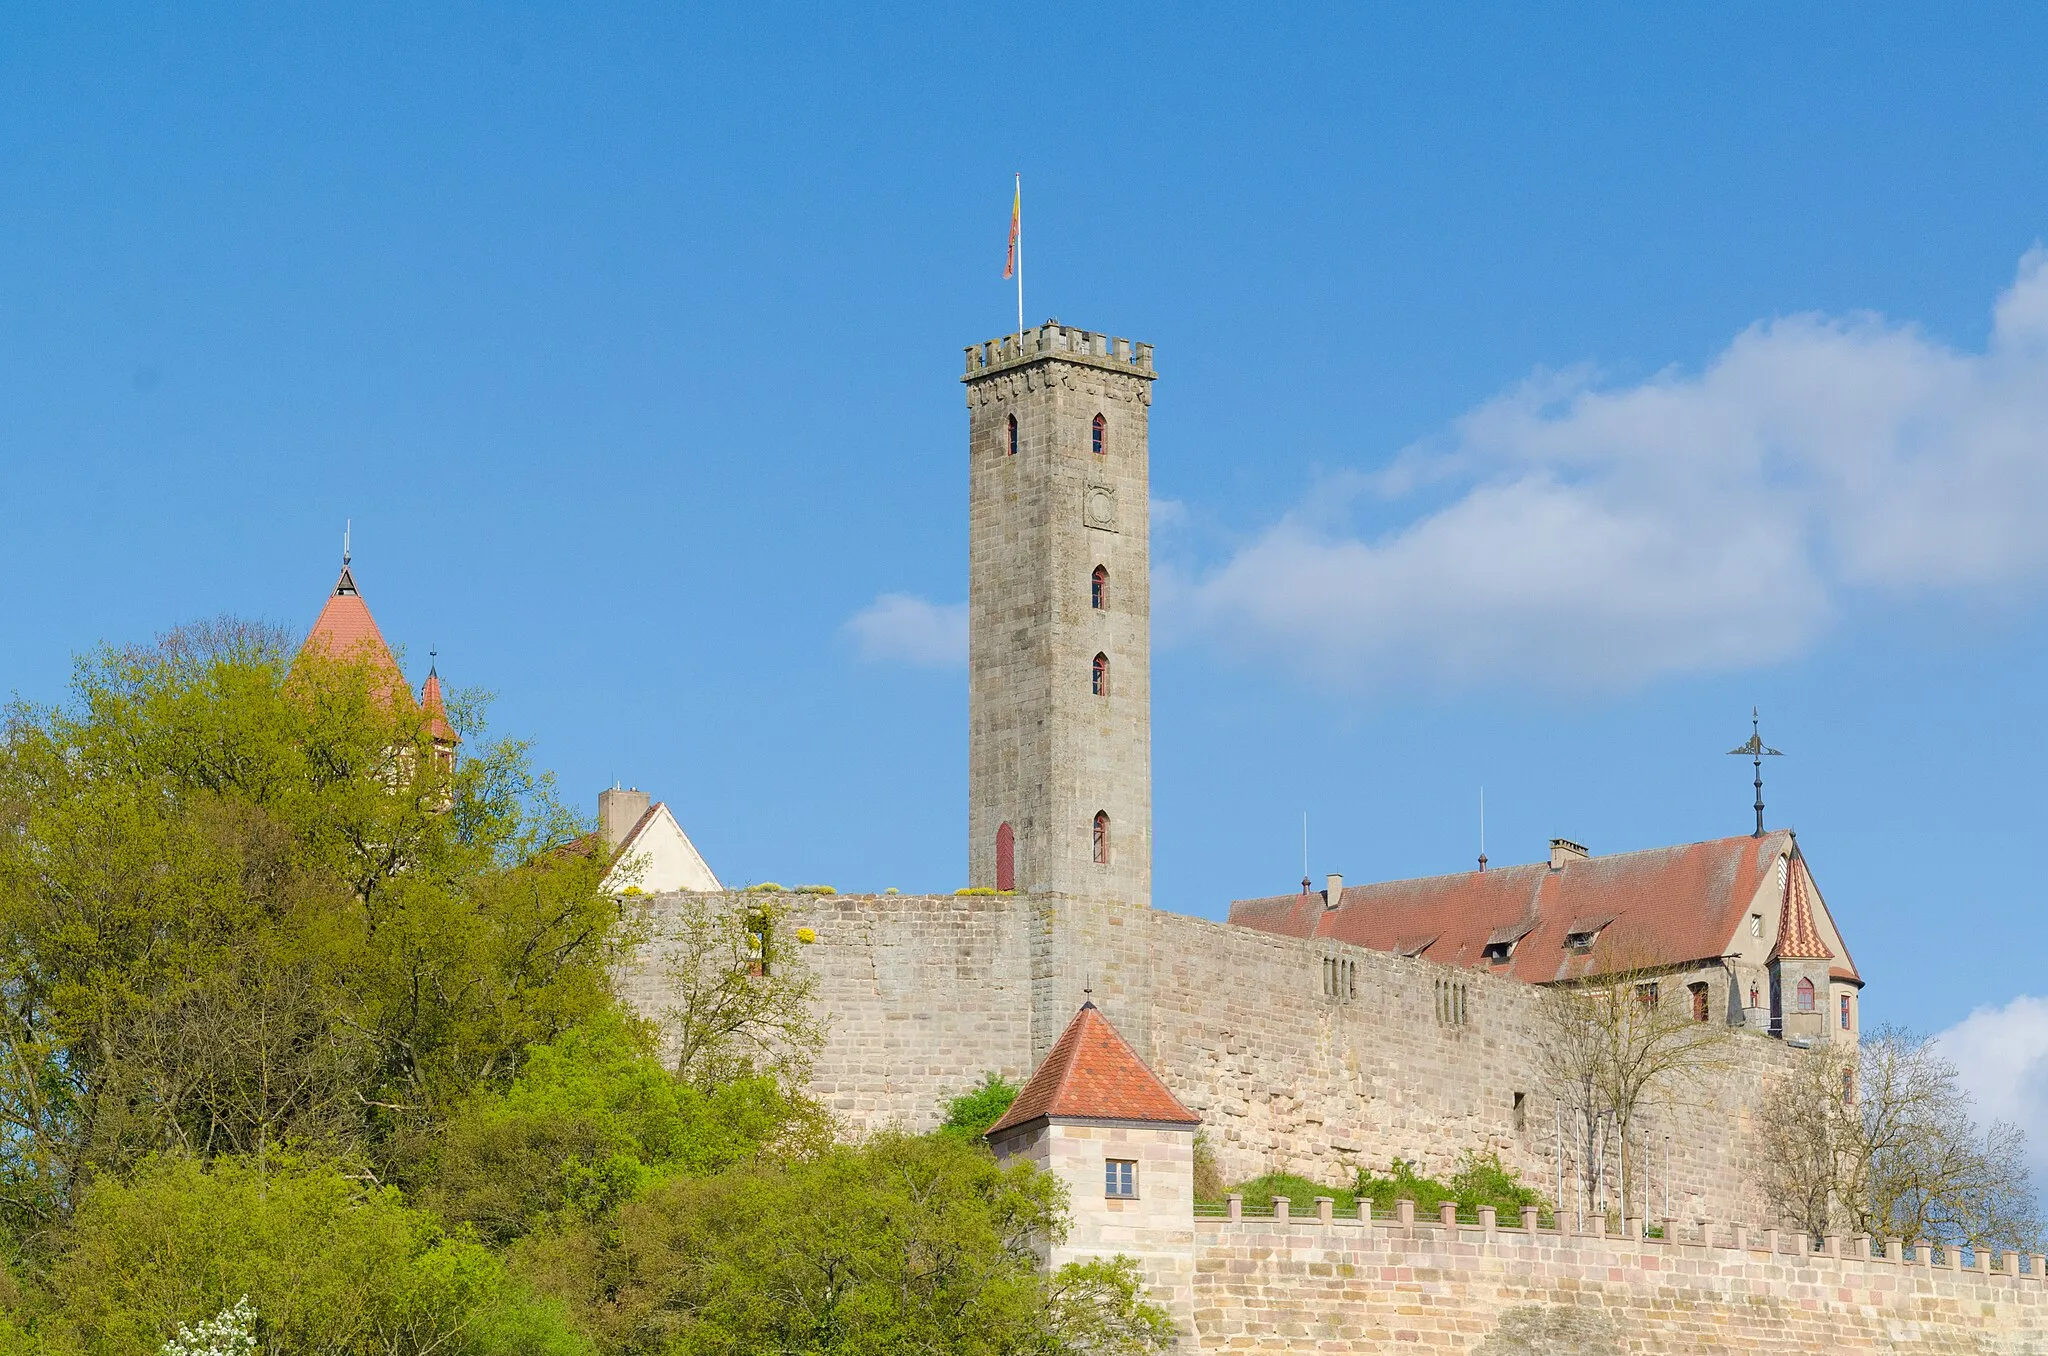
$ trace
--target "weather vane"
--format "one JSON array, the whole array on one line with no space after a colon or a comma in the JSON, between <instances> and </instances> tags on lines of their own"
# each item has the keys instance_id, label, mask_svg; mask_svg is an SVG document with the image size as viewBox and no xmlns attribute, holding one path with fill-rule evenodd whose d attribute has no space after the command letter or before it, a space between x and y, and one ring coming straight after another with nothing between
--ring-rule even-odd
<instances>
[{"instance_id":1,"label":"weather vane","mask_svg":"<svg viewBox=\"0 0 2048 1356\"><path fill-rule=\"evenodd\" d=\"M1760 838L1764 835L1764 802L1762 794L1761 761L1764 756L1783 756L1780 750L1765 745L1760 738L1760 728L1757 708L1752 706L1752 736L1742 745L1729 751L1730 756L1751 756L1755 771L1755 804L1756 825L1753 836Z\"/></svg>"}]
</instances>

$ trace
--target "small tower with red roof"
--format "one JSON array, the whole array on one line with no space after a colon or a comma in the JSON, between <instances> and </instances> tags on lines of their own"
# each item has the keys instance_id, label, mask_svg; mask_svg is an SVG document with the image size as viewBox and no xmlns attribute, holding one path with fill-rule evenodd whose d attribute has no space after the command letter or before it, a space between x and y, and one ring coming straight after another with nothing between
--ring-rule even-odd
<instances>
[{"instance_id":1,"label":"small tower with red roof","mask_svg":"<svg viewBox=\"0 0 2048 1356\"><path fill-rule=\"evenodd\" d=\"M367 664L376 676L379 695L414 709L414 698L398 664L353 579L351 554L345 543L341 573L301 647L301 653L318 650L341 662ZM445 771L453 768L460 738L447 717L436 663L432 664L417 704L433 746L436 765Z\"/></svg>"},{"instance_id":2,"label":"small tower with red roof","mask_svg":"<svg viewBox=\"0 0 2048 1356\"><path fill-rule=\"evenodd\" d=\"M1768 960L1772 1004L1779 1034L1790 1040L1828 1040L1833 1030L1827 1018L1833 953L1819 933L1808 893L1809 883L1803 858L1795 846L1784 861L1785 880L1777 938Z\"/></svg>"},{"instance_id":3,"label":"small tower with red roof","mask_svg":"<svg viewBox=\"0 0 2048 1356\"><path fill-rule=\"evenodd\" d=\"M1045 1248L1048 1267L1088 1257L1130 1256L1141 1265L1154 1296L1187 1328L1192 1306L1194 1226L1193 1153L1200 1120L1164 1084L1091 1001L1083 1004L1007 1111L986 1134L999 1160L1025 1159L1058 1177L1068 1190L1071 1226L1065 1241Z\"/></svg>"}]
</instances>

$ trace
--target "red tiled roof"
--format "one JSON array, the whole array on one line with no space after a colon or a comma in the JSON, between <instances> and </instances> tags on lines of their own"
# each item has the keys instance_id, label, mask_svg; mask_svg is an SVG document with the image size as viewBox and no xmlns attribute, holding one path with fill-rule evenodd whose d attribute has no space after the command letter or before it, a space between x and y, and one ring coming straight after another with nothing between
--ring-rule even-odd
<instances>
[{"instance_id":1,"label":"red tiled roof","mask_svg":"<svg viewBox=\"0 0 2048 1356\"><path fill-rule=\"evenodd\" d=\"M1735 934L1778 858L1793 849L1789 831L1567 861L1555 871L1545 862L1447 876L1346 887L1336 907L1327 909L1321 892L1233 902L1228 916L1231 923L1289 936L1316 937L1424 958L1444 964L1492 969L1532 983L1572 978L1604 965L1678 965L1720 957L1735 949ZM1484 953L1489 938L1508 936L1528 924L1503 963L1489 965ZM1591 955L1576 955L1565 944L1566 934L1582 928L1598 931Z\"/></svg>"},{"instance_id":2,"label":"red tiled roof","mask_svg":"<svg viewBox=\"0 0 2048 1356\"><path fill-rule=\"evenodd\" d=\"M345 562L339 579L302 646L302 652L318 646L340 661L366 661L379 673L388 692L393 685L410 699L397 663L355 585L349 566Z\"/></svg>"},{"instance_id":3,"label":"red tiled roof","mask_svg":"<svg viewBox=\"0 0 2048 1356\"><path fill-rule=\"evenodd\" d=\"M459 742L459 738L446 716L437 669L432 668L424 684L421 699L421 711L426 720L429 735L433 740L452 744Z\"/></svg>"},{"instance_id":4,"label":"red tiled roof","mask_svg":"<svg viewBox=\"0 0 2048 1356\"><path fill-rule=\"evenodd\" d=\"M1085 1002L1002 1118L986 1132L988 1136L1046 1118L1098 1119L1194 1126L1201 1123L1150 1070L1092 1002Z\"/></svg>"},{"instance_id":5,"label":"red tiled roof","mask_svg":"<svg viewBox=\"0 0 2048 1356\"><path fill-rule=\"evenodd\" d=\"M1786 873L1786 881L1777 936L1771 959L1833 960L1833 954L1819 934L1805 886L1805 873L1801 860L1796 851Z\"/></svg>"}]
</instances>

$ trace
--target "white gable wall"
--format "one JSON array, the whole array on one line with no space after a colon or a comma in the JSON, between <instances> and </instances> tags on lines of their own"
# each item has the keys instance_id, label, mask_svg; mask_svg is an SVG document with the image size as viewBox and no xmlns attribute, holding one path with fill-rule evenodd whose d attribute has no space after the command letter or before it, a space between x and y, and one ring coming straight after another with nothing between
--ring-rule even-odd
<instances>
[{"instance_id":1,"label":"white gable wall","mask_svg":"<svg viewBox=\"0 0 2048 1356\"><path fill-rule=\"evenodd\" d=\"M620 846L620 855L604 883L605 891L618 894L631 887L649 894L678 891L718 891L723 888L664 802L657 802L641 824Z\"/></svg>"}]
</instances>

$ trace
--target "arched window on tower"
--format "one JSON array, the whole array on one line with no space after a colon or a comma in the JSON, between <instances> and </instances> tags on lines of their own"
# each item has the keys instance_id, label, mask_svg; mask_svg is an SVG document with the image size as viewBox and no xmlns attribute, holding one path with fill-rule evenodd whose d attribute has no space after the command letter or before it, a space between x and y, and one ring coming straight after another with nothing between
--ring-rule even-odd
<instances>
[{"instance_id":1,"label":"arched window on tower","mask_svg":"<svg viewBox=\"0 0 2048 1356\"><path fill-rule=\"evenodd\" d=\"M1108 865L1110 861L1110 819L1106 811L1098 811L1094 817L1092 841L1093 861L1098 864Z\"/></svg>"},{"instance_id":2,"label":"arched window on tower","mask_svg":"<svg viewBox=\"0 0 2048 1356\"><path fill-rule=\"evenodd\" d=\"M1011 891L1015 889L1014 834L1010 824L1006 821L1000 824L996 833L996 888L1000 891Z\"/></svg>"},{"instance_id":3,"label":"arched window on tower","mask_svg":"<svg viewBox=\"0 0 2048 1356\"><path fill-rule=\"evenodd\" d=\"M1092 693L1100 698L1109 695L1110 685L1109 661L1105 653L1098 653L1094 658L1092 665Z\"/></svg>"},{"instance_id":4,"label":"arched window on tower","mask_svg":"<svg viewBox=\"0 0 2048 1356\"><path fill-rule=\"evenodd\" d=\"M1105 455L1107 450L1106 421L1103 415L1099 413L1094 417L1092 428L1092 452L1098 456Z\"/></svg>"},{"instance_id":5,"label":"arched window on tower","mask_svg":"<svg viewBox=\"0 0 2048 1356\"><path fill-rule=\"evenodd\" d=\"M1018 448L1018 421L1013 413L1007 420L1007 441L1006 448L1007 454L1013 456L1017 454Z\"/></svg>"},{"instance_id":6,"label":"arched window on tower","mask_svg":"<svg viewBox=\"0 0 2048 1356\"><path fill-rule=\"evenodd\" d=\"M1097 610L1106 610L1109 574L1105 566L1098 565L1093 571L1091 579L1091 606Z\"/></svg>"},{"instance_id":7,"label":"arched window on tower","mask_svg":"<svg viewBox=\"0 0 2048 1356\"><path fill-rule=\"evenodd\" d=\"M1809 1013L1815 1011L1815 987L1810 979L1802 978L1797 987L1797 1010L1802 1013Z\"/></svg>"}]
</instances>

